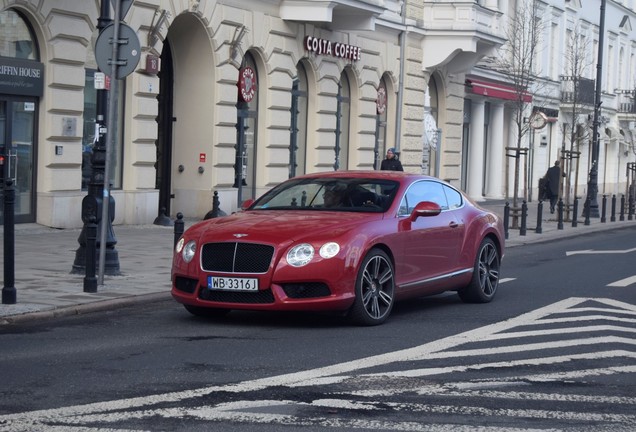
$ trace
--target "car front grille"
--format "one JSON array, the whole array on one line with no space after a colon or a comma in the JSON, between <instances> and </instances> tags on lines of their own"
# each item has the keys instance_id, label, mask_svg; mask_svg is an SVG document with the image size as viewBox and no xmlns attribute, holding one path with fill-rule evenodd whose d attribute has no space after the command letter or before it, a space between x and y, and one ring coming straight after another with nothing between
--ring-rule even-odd
<instances>
[{"instance_id":1,"label":"car front grille","mask_svg":"<svg viewBox=\"0 0 636 432\"><path fill-rule=\"evenodd\" d=\"M203 245L202 252L202 270L209 271L229 273L266 273L271 263L274 252L274 247L268 245L252 243L230 242L223 242L219 243L208 243Z\"/></svg>"},{"instance_id":2,"label":"car front grille","mask_svg":"<svg viewBox=\"0 0 636 432\"><path fill-rule=\"evenodd\" d=\"M271 289L269 289L252 292L223 291L217 290L210 290L205 287L201 287L199 294L199 299L204 300L225 303L254 304L267 304L274 303L274 297Z\"/></svg>"}]
</instances>

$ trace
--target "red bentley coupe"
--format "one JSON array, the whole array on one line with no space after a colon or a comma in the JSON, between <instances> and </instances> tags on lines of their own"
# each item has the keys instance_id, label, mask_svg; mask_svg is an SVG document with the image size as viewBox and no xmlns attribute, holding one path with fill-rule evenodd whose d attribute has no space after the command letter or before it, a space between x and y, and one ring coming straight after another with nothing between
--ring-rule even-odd
<instances>
[{"instance_id":1,"label":"red bentley coupe","mask_svg":"<svg viewBox=\"0 0 636 432\"><path fill-rule=\"evenodd\" d=\"M499 216L477 206L451 185L432 177L392 171L338 171L300 176L281 183L255 201L246 202L241 211L231 215L199 222L187 229L176 245L172 270L172 296L194 315L216 316L238 309L258 310L333 311L346 312L353 322L364 325L382 324L390 314L395 302L409 297L429 295L451 290L457 292L463 301L484 303L492 300L496 294L504 248L503 224Z\"/></svg>"}]
</instances>

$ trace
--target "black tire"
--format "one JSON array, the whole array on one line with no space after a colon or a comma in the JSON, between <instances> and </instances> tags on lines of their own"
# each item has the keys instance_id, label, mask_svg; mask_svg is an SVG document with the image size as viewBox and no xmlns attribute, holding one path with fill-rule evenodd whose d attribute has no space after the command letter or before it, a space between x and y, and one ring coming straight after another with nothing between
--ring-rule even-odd
<instances>
[{"instance_id":1,"label":"black tire","mask_svg":"<svg viewBox=\"0 0 636 432\"><path fill-rule=\"evenodd\" d=\"M499 251L493 241L489 238L485 238L480 245L476 256L472 278L470 283L465 287L459 290L458 293L462 301L469 303L486 303L491 301L494 297L498 288L500 267L501 259Z\"/></svg>"},{"instance_id":2,"label":"black tire","mask_svg":"<svg viewBox=\"0 0 636 432\"><path fill-rule=\"evenodd\" d=\"M354 323L359 325L372 326L382 324L390 315L394 302L394 271L392 262L386 253L379 249L372 249L363 260L357 276L355 288L356 298L349 312L349 319Z\"/></svg>"},{"instance_id":3,"label":"black tire","mask_svg":"<svg viewBox=\"0 0 636 432\"><path fill-rule=\"evenodd\" d=\"M208 308L184 304L185 309L193 315L200 317L209 318L221 318L228 314L231 311L228 309L212 308Z\"/></svg>"}]
</instances>

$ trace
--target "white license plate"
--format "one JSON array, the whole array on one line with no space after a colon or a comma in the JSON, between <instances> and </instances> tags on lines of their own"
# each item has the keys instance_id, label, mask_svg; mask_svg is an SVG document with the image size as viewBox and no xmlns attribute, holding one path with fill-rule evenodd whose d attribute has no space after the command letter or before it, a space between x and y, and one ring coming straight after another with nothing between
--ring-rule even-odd
<instances>
[{"instance_id":1,"label":"white license plate","mask_svg":"<svg viewBox=\"0 0 636 432\"><path fill-rule=\"evenodd\" d=\"M258 291L258 278L247 278L225 277L208 276L208 288L214 290L239 291Z\"/></svg>"}]
</instances>

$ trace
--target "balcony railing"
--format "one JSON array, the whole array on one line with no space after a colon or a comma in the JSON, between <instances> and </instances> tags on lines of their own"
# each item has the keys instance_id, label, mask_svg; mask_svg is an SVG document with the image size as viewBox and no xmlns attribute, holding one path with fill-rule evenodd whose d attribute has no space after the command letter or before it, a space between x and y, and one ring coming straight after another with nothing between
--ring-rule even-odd
<instances>
[{"instance_id":1,"label":"balcony railing","mask_svg":"<svg viewBox=\"0 0 636 432\"><path fill-rule=\"evenodd\" d=\"M567 76L561 76L561 103L576 103L582 105L594 105L595 99L595 81L587 78Z\"/></svg>"},{"instance_id":2,"label":"balcony railing","mask_svg":"<svg viewBox=\"0 0 636 432\"><path fill-rule=\"evenodd\" d=\"M619 113L636 113L636 90L618 90L617 93L618 99L618 103L617 107Z\"/></svg>"}]
</instances>

